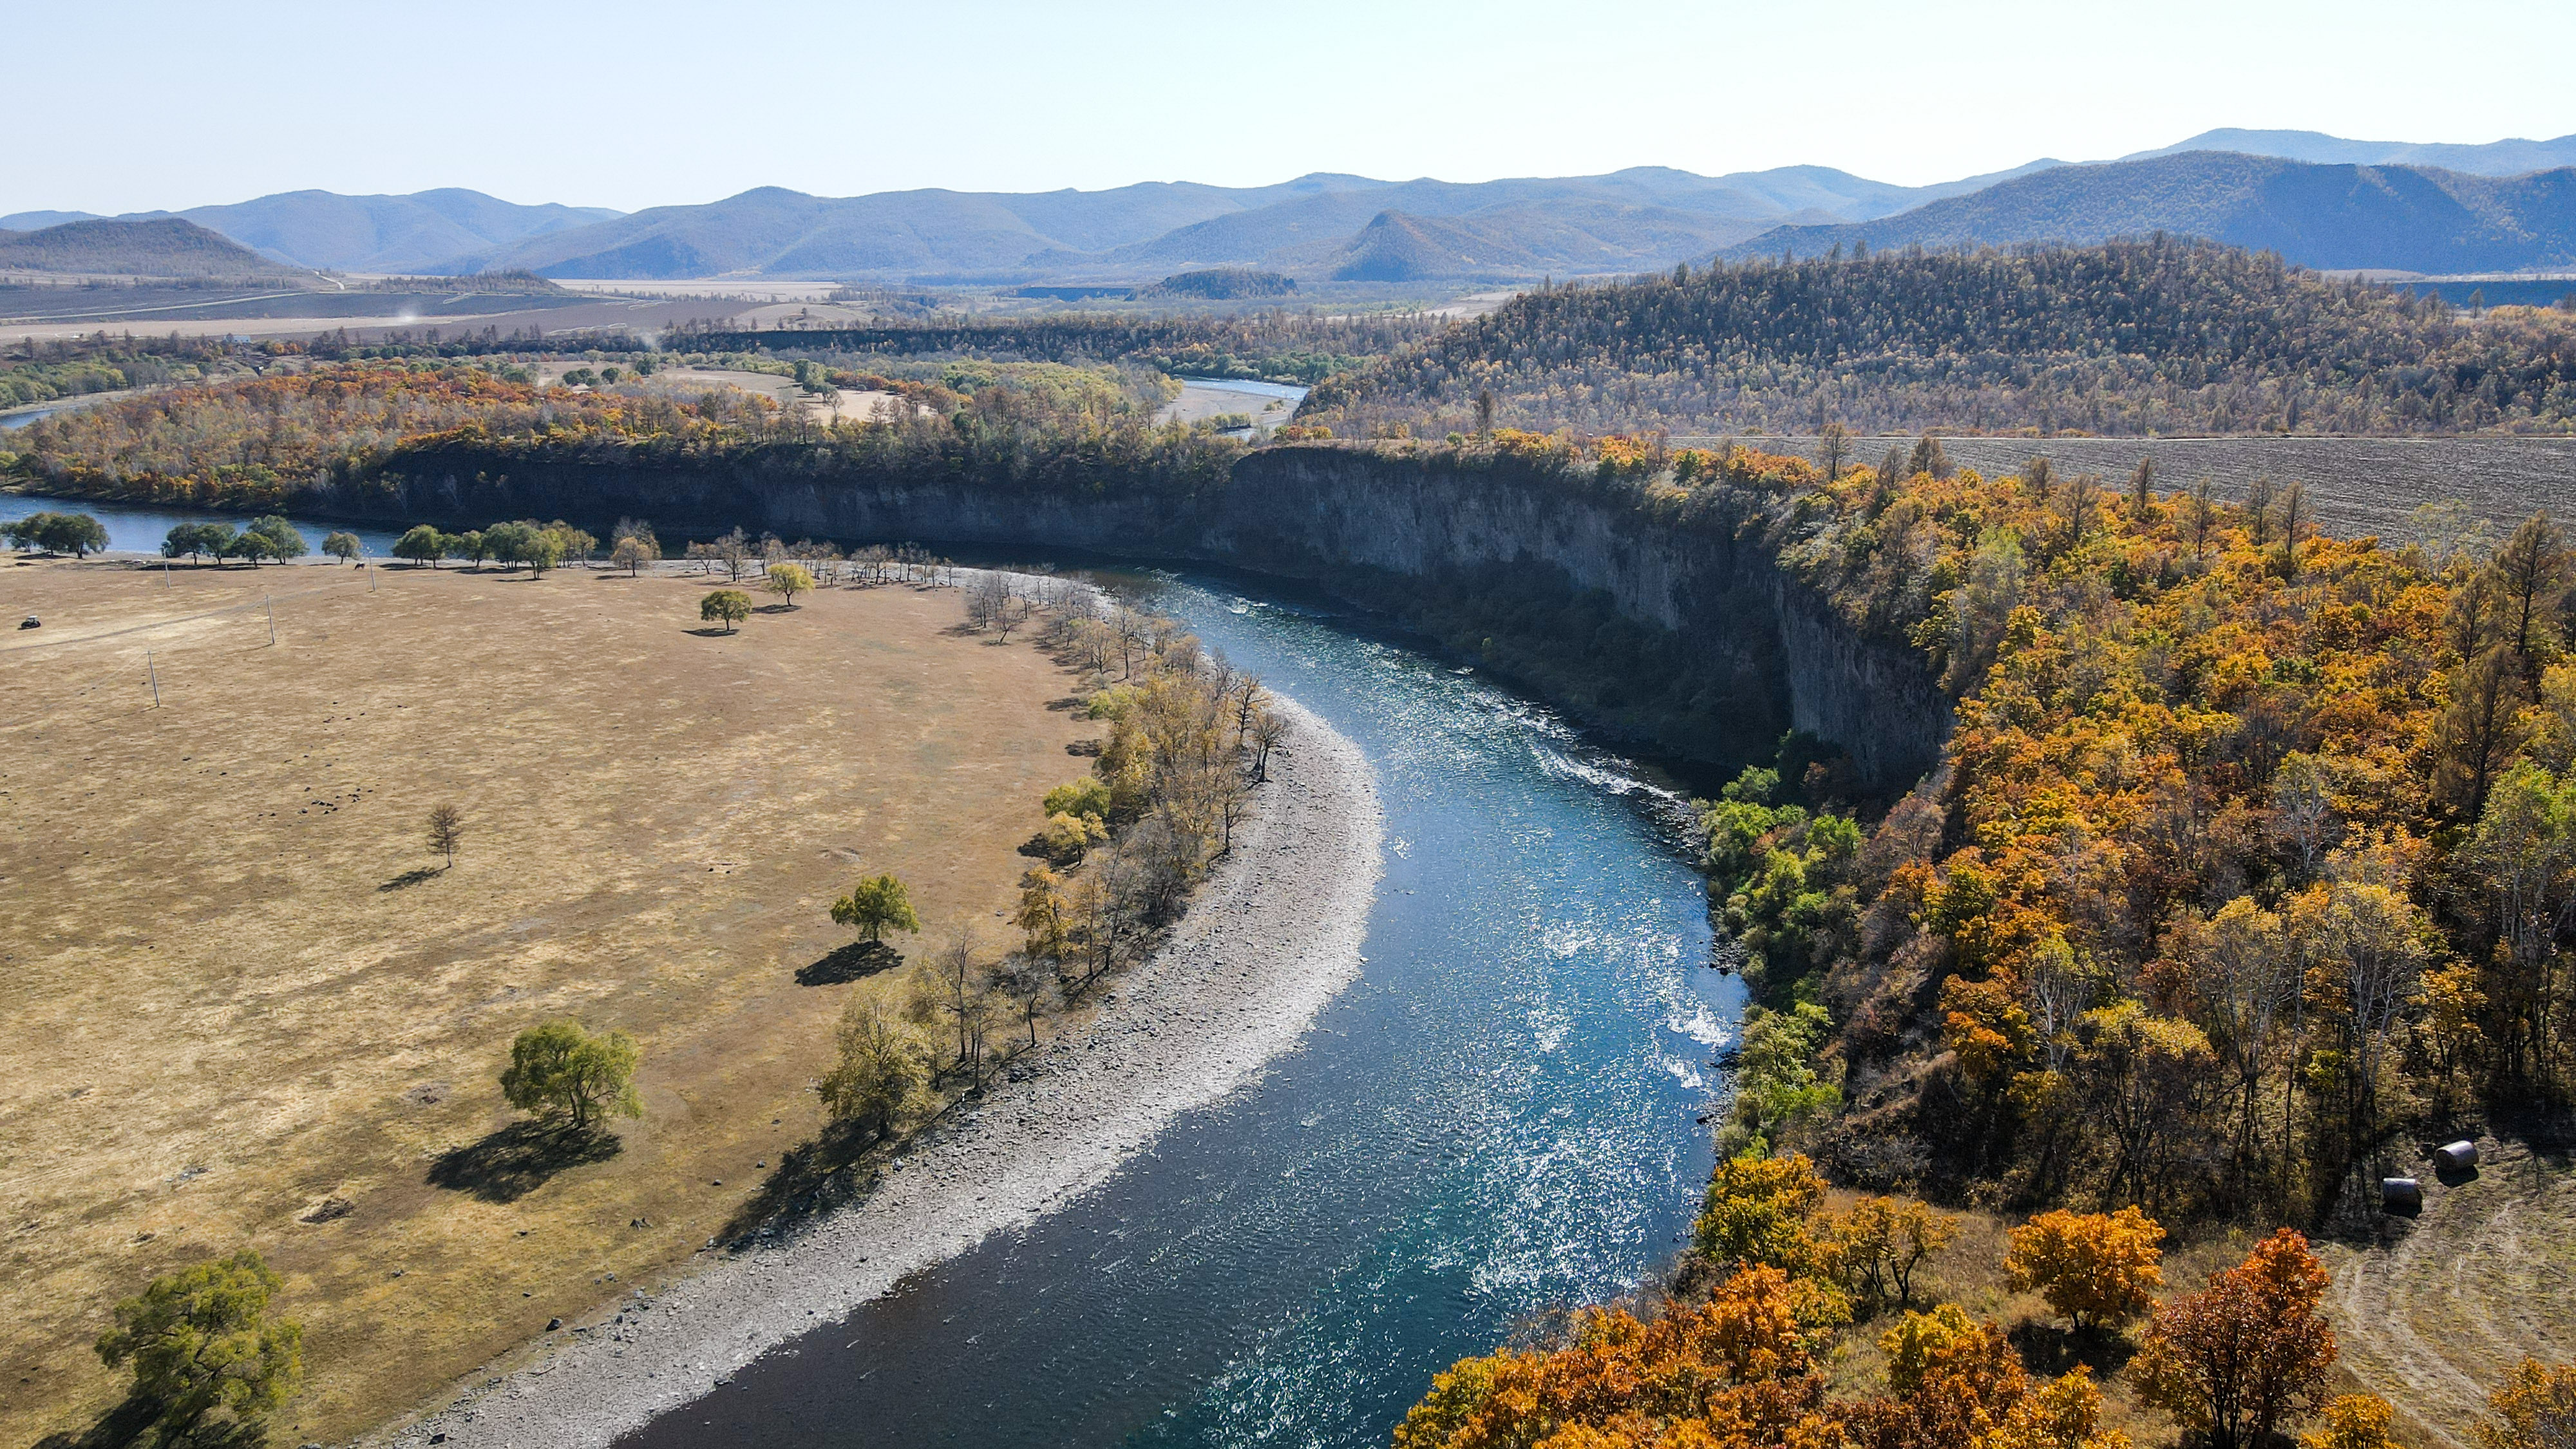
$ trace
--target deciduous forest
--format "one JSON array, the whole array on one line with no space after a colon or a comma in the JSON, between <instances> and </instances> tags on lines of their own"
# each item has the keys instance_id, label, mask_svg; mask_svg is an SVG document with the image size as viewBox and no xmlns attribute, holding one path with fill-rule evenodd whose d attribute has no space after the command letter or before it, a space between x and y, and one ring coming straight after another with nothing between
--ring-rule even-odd
<instances>
[{"instance_id":1,"label":"deciduous forest","mask_svg":"<svg viewBox=\"0 0 2576 1449\"><path fill-rule=\"evenodd\" d=\"M1542 431L1705 433L1810 431L1832 418L1864 431L2151 433L2443 433L2490 429L2566 432L2576 428L2576 313L2510 307L2463 319L2440 302L2294 269L2270 254L2165 238L2092 247L1887 254L1678 269L1667 277L1545 288L1318 385L1299 419L1347 436L1472 434L1491 421Z\"/></svg>"}]
</instances>

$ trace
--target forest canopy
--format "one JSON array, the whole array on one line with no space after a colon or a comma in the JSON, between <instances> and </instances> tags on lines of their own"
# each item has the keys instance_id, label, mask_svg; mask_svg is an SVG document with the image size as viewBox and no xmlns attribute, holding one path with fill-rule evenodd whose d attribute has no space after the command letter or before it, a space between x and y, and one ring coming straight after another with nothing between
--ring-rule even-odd
<instances>
[{"instance_id":1,"label":"forest canopy","mask_svg":"<svg viewBox=\"0 0 2576 1449\"><path fill-rule=\"evenodd\" d=\"M2302 271L2269 254L2162 238L2089 247L1868 255L1678 269L1668 276L1539 290L1317 386L1298 419L1349 436L1474 434L1494 421L1527 429L1712 435L1812 431L1830 417L1862 431L1947 430L1992 433L2441 433L2486 429L2560 433L2576 430L2576 313L2512 307L2460 318L2438 300Z\"/></svg>"}]
</instances>

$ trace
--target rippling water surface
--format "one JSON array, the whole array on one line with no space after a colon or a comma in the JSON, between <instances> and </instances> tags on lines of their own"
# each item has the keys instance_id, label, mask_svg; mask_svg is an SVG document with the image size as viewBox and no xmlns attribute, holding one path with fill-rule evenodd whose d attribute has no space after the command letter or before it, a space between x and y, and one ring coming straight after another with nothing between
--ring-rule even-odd
<instances>
[{"instance_id":1,"label":"rippling water surface","mask_svg":"<svg viewBox=\"0 0 2576 1449\"><path fill-rule=\"evenodd\" d=\"M1531 704L1331 615L1239 598L1218 585L1174 581L1155 603L1352 737L1374 766L1387 815L1385 876L1369 926L1364 973L1260 1084L1179 1122L1146 1154L1077 1203L914 1278L845 1322L809 1335L627 1441L656 1449L726 1445L1378 1445L1436 1372L1547 1309L1624 1293L1674 1251L1708 1167L1706 1064L1739 1018L1739 983L1712 970L1701 888L1678 841L1675 805Z\"/></svg>"}]
</instances>

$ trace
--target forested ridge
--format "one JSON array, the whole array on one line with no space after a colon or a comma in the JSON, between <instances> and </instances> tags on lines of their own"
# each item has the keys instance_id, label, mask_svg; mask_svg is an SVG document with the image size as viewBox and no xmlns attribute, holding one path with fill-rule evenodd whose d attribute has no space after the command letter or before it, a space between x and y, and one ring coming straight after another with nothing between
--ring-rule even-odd
<instances>
[{"instance_id":1,"label":"forested ridge","mask_svg":"<svg viewBox=\"0 0 2576 1449\"><path fill-rule=\"evenodd\" d=\"M940 381L813 369L814 385L888 390L917 404L911 412L864 422L821 422L729 386L682 398L603 375L597 388L540 387L517 368L426 360L323 365L111 402L41 420L13 436L14 455L0 454L7 471L47 493L257 510L283 506L298 494L329 487L392 488L417 468L504 470L530 460L779 470L848 482L973 477L1003 488L1187 493L1220 482L1242 445L1207 431L1152 423L1161 395L1110 368L1076 369L1057 364L953 364L933 369Z\"/></svg>"},{"instance_id":2,"label":"forested ridge","mask_svg":"<svg viewBox=\"0 0 2576 1449\"><path fill-rule=\"evenodd\" d=\"M1669 276L1539 290L1317 386L1299 420L1354 435L1476 433L1480 397L1491 395L1492 421L1539 431L1717 433L1812 430L1829 418L1866 431L2149 433L2439 433L2491 429L2561 433L2576 429L2576 313L2512 308L2460 319L2437 301L2303 272L2270 255L2160 237L2093 247L1845 257L1679 269Z\"/></svg>"},{"instance_id":3,"label":"forested ridge","mask_svg":"<svg viewBox=\"0 0 2576 1449\"><path fill-rule=\"evenodd\" d=\"M2166 1297L2115 1383L2210 1444L2259 1444L2309 1415L2386 1428L2378 1400L2325 1401L2334 1341L2316 1311L2327 1276L2292 1229L2346 1233L2378 1221L2378 1180L2454 1136L2561 1133L2576 1090L2576 653L2575 563L2558 528L2535 516L2489 554L2321 537L2297 487L2231 504L2143 476L2109 485L2033 462L2008 477L1951 468L1934 440L1832 478L1803 459L1613 437L1588 446L1510 430L1446 454L1455 465L1538 470L1681 527L1753 541L1861 635L1906 642L1958 702L1941 769L1892 804L1870 806L1830 751L1797 739L1703 806L1711 889L1753 991L1707 1208L1672 1302L1590 1315L1553 1346L1462 1362L1413 1413L1398 1444L2114 1445L2093 1379L2032 1376L1998 1329L1954 1308L1897 1315L1888 1254L1924 1262L1947 1238L1922 1202L2020 1213L2097 1250L2126 1231L2101 1212L2283 1233L2202 1294ZM2307 1367L2269 1386L2264 1416L2211 1402L2201 1354ZM1888 1360L1885 1397L1830 1398L1824 1366L1873 1338ZM2073 1338L2083 1361L2116 1368L2117 1324L2154 1306L2152 1272L2129 1304ZM1828 1211L1826 1177L1847 1190L1900 1194ZM2499 1393L2576 1388L2535 1368ZM2298 1343L2265 1342L2272 1323L2315 1325Z\"/></svg>"},{"instance_id":4,"label":"forested ridge","mask_svg":"<svg viewBox=\"0 0 2576 1449\"><path fill-rule=\"evenodd\" d=\"M1096 364L1123 361L1175 375L1312 384L1411 341L1434 335L1441 321L1416 312L1334 316L1274 309L1236 314L1136 317L1059 314L1026 319L937 317L865 327L793 328L750 331L707 329L673 331L670 345L715 351L758 350L866 368L874 359L929 356Z\"/></svg>"}]
</instances>

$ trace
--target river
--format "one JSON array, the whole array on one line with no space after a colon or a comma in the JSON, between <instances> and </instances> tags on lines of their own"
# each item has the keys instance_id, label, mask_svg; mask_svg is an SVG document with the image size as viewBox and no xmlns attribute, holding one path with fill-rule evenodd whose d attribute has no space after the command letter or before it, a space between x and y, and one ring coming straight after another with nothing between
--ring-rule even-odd
<instances>
[{"instance_id":1,"label":"river","mask_svg":"<svg viewBox=\"0 0 2576 1449\"><path fill-rule=\"evenodd\" d=\"M1150 602L1317 712L1369 756L1387 814L1385 876L1368 927L1364 972L1263 1082L1182 1121L1100 1188L1053 1214L905 1281L893 1294L758 1361L725 1386L628 1437L632 1449L713 1449L717 1446L1377 1446L1439 1370L1553 1309L1624 1294L1675 1253L1710 1165L1711 1058L1741 1015L1740 981L1708 968L1712 940L1676 803L1542 709L1330 610L1246 599L1209 580L1163 580Z\"/></svg>"},{"instance_id":2,"label":"river","mask_svg":"<svg viewBox=\"0 0 2576 1449\"><path fill-rule=\"evenodd\" d=\"M0 492L0 524L43 511L83 513L96 517L107 530L110 550L157 554L170 529L181 523L221 522L243 528L254 516L211 509L128 504ZM354 533L364 545L367 557L387 560L401 531L326 522L288 515L315 552L329 532L345 530Z\"/></svg>"}]
</instances>

